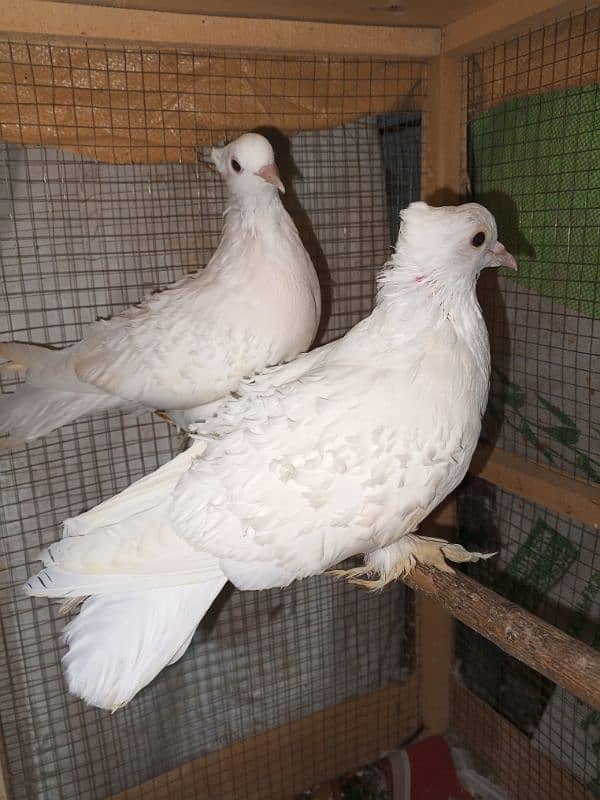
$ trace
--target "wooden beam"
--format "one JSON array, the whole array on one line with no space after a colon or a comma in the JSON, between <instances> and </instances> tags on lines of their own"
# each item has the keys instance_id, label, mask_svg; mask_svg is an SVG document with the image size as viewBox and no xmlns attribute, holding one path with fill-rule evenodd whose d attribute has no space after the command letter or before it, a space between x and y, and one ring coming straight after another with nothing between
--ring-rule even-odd
<instances>
[{"instance_id":1,"label":"wooden beam","mask_svg":"<svg viewBox=\"0 0 600 800\"><path fill-rule=\"evenodd\" d=\"M428 202L434 205L455 204L464 195L466 184L466 160L465 156L466 134L463 116L463 95L462 64L460 59L444 56L439 56L428 61L427 94L423 126L421 195Z\"/></svg>"},{"instance_id":2,"label":"wooden beam","mask_svg":"<svg viewBox=\"0 0 600 800\"><path fill-rule=\"evenodd\" d=\"M427 58L440 52L441 36L439 28L411 28L304 22L284 20L223 17L102 7L35 0L0 0L0 30L13 37L40 37L57 39L131 43L138 47L140 43L207 48L278 51L284 53L300 53L387 56L395 58Z\"/></svg>"},{"instance_id":3,"label":"wooden beam","mask_svg":"<svg viewBox=\"0 0 600 800\"><path fill-rule=\"evenodd\" d=\"M8 782L6 777L7 773L8 775L5 763L4 757L0 763L0 800L10 800L11 796L8 791Z\"/></svg>"},{"instance_id":4,"label":"wooden beam","mask_svg":"<svg viewBox=\"0 0 600 800\"><path fill-rule=\"evenodd\" d=\"M510 798L525 798L533 800L594 800L594 796L570 773L558 765L532 744L529 737L496 712L482 700L463 686L453 683L452 692L452 729L462 745L470 751L484 774L489 773L491 778L506 790Z\"/></svg>"},{"instance_id":5,"label":"wooden beam","mask_svg":"<svg viewBox=\"0 0 600 800\"><path fill-rule=\"evenodd\" d=\"M443 573L431 567L418 567L405 581L411 588L423 592L429 597L439 603L456 618L498 646L510 655L518 659L594 708L600 709L600 652L569 636L558 629L461 573Z\"/></svg>"},{"instance_id":6,"label":"wooden beam","mask_svg":"<svg viewBox=\"0 0 600 800\"><path fill-rule=\"evenodd\" d=\"M554 470L534 463L523 458L486 445L479 445L473 458L469 470L473 474L519 496L543 506L551 511L568 516L584 524L600 528L600 488L565 476Z\"/></svg>"},{"instance_id":7,"label":"wooden beam","mask_svg":"<svg viewBox=\"0 0 600 800\"><path fill-rule=\"evenodd\" d=\"M418 668L420 679L420 704L424 727L428 733L445 733L449 727L451 677L454 658L454 627L452 618L442 606L434 601L424 593L419 592L416 596L417 610L417 637ZM448 498L421 527L424 535L448 537L448 529L456 530L456 520L457 508L455 498Z\"/></svg>"},{"instance_id":8,"label":"wooden beam","mask_svg":"<svg viewBox=\"0 0 600 800\"><path fill-rule=\"evenodd\" d=\"M426 107L423 120L421 197L433 205L456 203L462 193L463 181L462 173L464 161L462 154L464 139L464 127L462 123L462 76L460 60L439 55L428 62ZM449 726L450 683L453 660L454 628L451 616L425 594L417 594L418 667L420 676L421 703L424 725L429 732L444 733ZM456 528L456 501L450 497L421 525L423 534L433 536L440 535L447 539L449 529Z\"/></svg>"},{"instance_id":9,"label":"wooden beam","mask_svg":"<svg viewBox=\"0 0 600 800\"><path fill-rule=\"evenodd\" d=\"M526 33L533 28L542 26L563 16L584 10L586 5L580 0L564 0L560 2L553 0L496 0L498 1L471 13L445 26L442 33L442 52L447 55L460 56L494 43L500 42L520 33Z\"/></svg>"},{"instance_id":10,"label":"wooden beam","mask_svg":"<svg viewBox=\"0 0 600 800\"><path fill-rule=\"evenodd\" d=\"M382 752L400 744L419 729L421 723L418 713L418 688L416 675L401 683L390 684L378 690L355 698L240 741L190 762L113 796L109 800L170 800L174 798L217 798L221 800L238 800L242 796L247 800L291 800L305 789L318 782L335 777L379 758ZM269 770L268 765L276 764L278 768Z\"/></svg>"},{"instance_id":11,"label":"wooden beam","mask_svg":"<svg viewBox=\"0 0 600 800\"><path fill-rule=\"evenodd\" d=\"M10 783L7 760L6 753L6 748L4 739L0 734L0 800L11 800L12 796L12 792L10 789Z\"/></svg>"}]
</instances>

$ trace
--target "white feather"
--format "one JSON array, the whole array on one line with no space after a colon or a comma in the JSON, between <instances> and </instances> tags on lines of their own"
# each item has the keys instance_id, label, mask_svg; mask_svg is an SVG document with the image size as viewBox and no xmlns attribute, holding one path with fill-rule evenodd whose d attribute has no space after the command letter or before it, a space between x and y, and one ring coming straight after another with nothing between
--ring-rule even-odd
<instances>
[{"instance_id":1,"label":"white feather","mask_svg":"<svg viewBox=\"0 0 600 800\"><path fill-rule=\"evenodd\" d=\"M473 204L454 209L432 209L418 202L405 211L396 253L381 276L376 309L342 339L242 383L236 397L218 404L214 414L195 427L196 442L184 454L92 511L67 521L64 540L50 547L42 577L53 576L67 597L86 587L106 600L97 616L90 613L71 628L69 667L77 676L85 672L90 650L103 648L113 617L119 631L129 612L123 581L130 576L136 588L142 578L158 588L179 583L186 590L228 578L241 590L285 586L295 579L323 572L350 555L365 554L365 567L347 574L380 576L368 585L379 586L410 571L418 560L445 568L445 558L458 561L480 558L455 545L414 535L421 521L464 477L479 436L481 416L486 403L490 368L487 334L475 294L476 277L499 251L494 220L486 210ZM97 690L71 681L71 690L104 707L115 705L105 680ZM31 579L28 591L53 596L57 592ZM102 663L120 657L125 670L134 658L130 652L118 656L112 649ZM117 606L110 606L110 578L119 592ZM484 230L485 247L475 247L472 237ZM140 611L137 595L131 594L133 622ZM169 638L165 662L173 656L173 640ZM160 637L152 628L153 648ZM137 637L131 647L144 649Z\"/></svg>"},{"instance_id":2,"label":"white feather","mask_svg":"<svg viewBox=\"0 0 600 800\"><path fill-rule=\"evenodd\" d=\"M197 626L226 582L224 577L205 583L175 588L160 588L142 592L131 591L92 597L85 600L78 615L65 629L65 640L70 648L63 660L66 678L70 691L90 704L113 711L125 704L166 666L181 657L187 648Z\"/></svg>"},{"instance_id":3,"label":"white feather","mask_svg":"<svg viewBox=\"0 0 600 800\"><path fill-rule=\"evenodd\" d=\"M246 134L224 148L213 151L213 159L231 194L220 244L206 267L110 320L91 324L80 342L61 351L19 343L0 343L0 356L27 369L27 386L0 406L0 432L6 435L0 446L14 447L21 441L30 441L84 414L133 404L182 412L217 400L236 388L242 378L268 366L288 360L309 347L317 331L320 315L320 291L314 268L291 219L279 199L273 150L265 138L257 134ZM241 172L233 170L233 162L241 164Z\"/></svg>"},{"instance_id":4,"label":"white feather","mask_svg":"<svg viewBox=\"0 0 600 800\"><path fill-rule=\"evenodd\" d=\"M135 404L125 403L122 399L100 393L82 393L42 388L31 385L24 385L16 393L0 396L0 449L12 449L20 446L23 442L35 439L48 433L49 419L53 429L69 423L78 417L110 410L134 408ZM3 431L10 432L10 435L1 436Z\"/></svg>"}]
</instances>

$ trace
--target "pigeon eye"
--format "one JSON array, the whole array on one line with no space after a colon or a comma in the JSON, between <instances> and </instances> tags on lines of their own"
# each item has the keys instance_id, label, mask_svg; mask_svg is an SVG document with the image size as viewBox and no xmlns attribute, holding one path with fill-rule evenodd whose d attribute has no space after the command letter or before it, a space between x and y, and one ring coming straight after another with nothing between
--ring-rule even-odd
<instances>
[{"instance_id":1,"label":"pigeon eye","mask_svg":"<svg viewBox=\"0 0 600 800\"><path fill-rule=\"evenodd\" d=\"M480 232L476 233L474 237L472 238L471 243L474 247L481 247L485 241L485 233L480 231Z\"/></svg>"},{"instance_id":2,"label":"pigeon eye","mask_svg":"<svg viewBox=\"0 0 600 800\"><path fill-rule=\"evenodd\" d=\"M241 166L237 160L233 159L231 161L231 165L234 171L239 173L241 170Z\"/></svg>"}]
</instances>

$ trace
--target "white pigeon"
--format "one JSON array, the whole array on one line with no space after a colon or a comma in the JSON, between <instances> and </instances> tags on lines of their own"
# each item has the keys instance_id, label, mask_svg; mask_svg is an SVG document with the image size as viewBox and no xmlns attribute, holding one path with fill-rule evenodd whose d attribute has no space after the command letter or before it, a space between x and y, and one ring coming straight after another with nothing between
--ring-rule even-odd
<instances>
[{"instance_id":1,"label":"white pigeon","mask_svg":"<svg viewBox=\"0 0 600 800\"><path fill-rule=\"evenodd\" d=\"M15 393L0 400L0 446L11 447L44 435L82 415L110 409L138 406L174 411L189 410L211 402L236 389L241 379L269 366L283 362L308 349L316 333L320 316L320 294L317 276L295 226L281 202L278 191L284 192L270 143L261 135L249 132L223 148L211 150L211 160L228 185L230 197L220 244L206 267L112 319L91 324L81 342L59 350L27 344L0 343L0 355L11 361L2 367L27 369L27 383Z\"/></svg>"},{"instance_id":2,"label":"white pigeon","mask_svg":"<svg viewBox=\"0 0 600 800\"><path fill-rule=\"evenodd\" d=\"M197 440L187 451L95 509L65 522L64 537L41 554L45 567L25 585L30 595L76 599L86 597L79 615L65 628L69 651L63 660L70 691L93 705L112 710L127 702L161 670L184 654L195 629L228 579L239 589L282 588L294 580L324 572L350 556L365 554L365 566L346 573L351 578L370 574L376 587L408 573L418 561L447 569L444 559L467 561L482 557L455 544L414 534L420 523L463 478L478 440L481 418L487 400L490 365L488 336L474 289L481 268L501 264L516 267L514 259L498 241L494 217L478 204L436 209L419 201L405 210L395 254L380 275L375 311L342 338L243 383L237 397L223 401L215 416L196 427Z\"/></svg>"}]
</instances>

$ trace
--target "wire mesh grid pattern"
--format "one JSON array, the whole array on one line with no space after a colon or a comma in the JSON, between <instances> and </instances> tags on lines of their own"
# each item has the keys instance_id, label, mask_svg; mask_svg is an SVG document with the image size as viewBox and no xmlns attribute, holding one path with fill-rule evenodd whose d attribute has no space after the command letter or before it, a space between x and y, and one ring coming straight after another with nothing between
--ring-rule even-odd
<instances>
[{"instance_id":1,"label":"wire mesh grid pattern","mask_svg":"<svg viewBox=\"0 0 600 800\"><path fill-rule=\"evenodd\" d=\"M479 288L492 340L494 373L486 426L487 436L505 448L590 482L600 482L600 408L597 399L600 382L600 276L597 257L600 250L600 146L597 134L600 119L599 60L600 12L595 9L522 36L470 57L465 64L468 93L469 170L473 194L497 215L501 239L518 256L518 275L484 275Z\"/></svg>"},{"instance_id":2,"label":"wire mesh grid pattern","mask_svg":"<svg viewBox=\"0 0 600 800\"><path fill-rule=\"evenodd\" d=\"M600 648L600 548L597 531L535 505L479 479L469 479L459 497L458 518L461 541L468 546L499 553L498 557L470 568L470 573L479 581L573 636ZM600 718L596 712L534 671L466 628L458 625L456 651L461 678L465 685L488 703L527 736L535 749L566 770L564 796L569 796L568 787L585 786L595 797L600 789L600 763L598 752L600 737ZM478 715L474 714L473 725L477 724Z\"/></svg>"},{"instance_id":3,"label":"wire mesh grid pattern","mask_svg":"<svg viewBox=\"0 0 600 800\"><path fill-rule=\"evenodd\" d=\"M225 199L223 186L196 155L196 145L207 146L261 124L300 132L290 137L269 129L287 191L285 199L319 271L326 305L321 342L339 335L371 310L375 272L388 256L397 227L395 213L419 194L420 116L424 72L421 64L309 57L279 61L268 56L137 52L4 42L0 47L0 131L2 138L2 296L7 312L1 338L65 345L78 340L87 322L119 312L151 291L206 263L218 241ZM13 797L59 800L108 797L170 770L168 797L201 791L216 798L252 796L243 779L246 760L264 758L264 795L280 786L279 764L269 763L251 742L262 732L396 682L414 668L414 644L404 591L396 585L377 597L321 577L280 592L224 594L200 628L188 653L115 716L97 712L68 697L60 670L62 620L56 606L22 597L19 586L34 568L39 549L56 538L62 521L110 496L170 458L178 444L167 426L151 413L136 416L113 413L84 419L2 459L2 645L1 720ZM398 730L413 731L418 725L418 700L414 692L405 706L364 704L340 710L332 733L351 756L368 734L375 755ZM238 753L241 765L224 760L209 773L177 771L184 764L242 739L250 743ZM313 754L315 781L328 768ZM16 378L3 378L3 392L14 389Z\"/></svg>"},{"instance_id":4,"label":"wire mesh grid pattern","mask_svg":"<svg viewBox=\"0 0 600 800\"><path fill-rule=\"evenodd\" d=\"M597 135L600 114L599 59L600 11L594 8L474 54L464 61L469 176L474 199L484 203L497 217L500 239L519 260L518 275L483 273L478 290L489 330L492 353L492 383L483 436L496 445L590 483L600 482L600 421L597 394L600 383L600 274L597 267L600 248L600 151ZM453 696L452 724L460 739L479 757L481 767L519 799L591 798L599 796L598 715L575 698L463 626L457 624L456 655L460 679ZM500 552L497 557L470 570L478 580L574 636L598 647L593 631L599 619L600 564L597 531L551 513L481 480L469 479L459 494L459 529L462 543L474 549Z\"/></svg>"}]
</instances>

